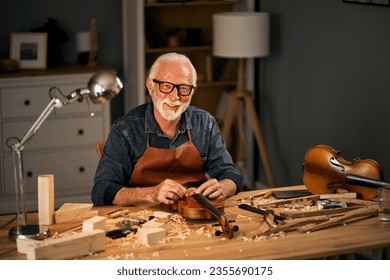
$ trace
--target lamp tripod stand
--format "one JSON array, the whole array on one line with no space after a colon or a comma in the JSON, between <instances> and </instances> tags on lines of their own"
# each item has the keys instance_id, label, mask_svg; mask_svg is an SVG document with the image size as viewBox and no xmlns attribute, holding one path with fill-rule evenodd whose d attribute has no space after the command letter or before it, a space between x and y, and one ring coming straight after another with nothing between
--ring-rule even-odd
<instances>
[{"instance_id":1,"label":"lamp tripod stand","mask_svg":"<svg viewBox=\"0 0 390 280\"><path fill-rule=\"evenodd\" d=\"M263 164L269 186L274 188L275 184L264 141L262 130L251 95L251 92L244 89L244 59L239 57L238 74L238 79L237 90L230 92L229 98L222 128L222 137L227 141L230 137L232 127L234 118L237 117L239 136L239 142L237 160L237 164L240 168L245 167L244 150L244 129L245 125L244 118L244 108L247 111L251 127L254 134L257 145Z\"/></svg>"}]
</instances>

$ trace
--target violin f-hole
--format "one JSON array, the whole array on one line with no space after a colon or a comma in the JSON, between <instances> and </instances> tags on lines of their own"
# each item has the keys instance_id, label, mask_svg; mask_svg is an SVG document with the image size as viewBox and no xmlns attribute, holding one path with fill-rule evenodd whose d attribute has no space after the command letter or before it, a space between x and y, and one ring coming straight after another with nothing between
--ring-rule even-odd
<instances>
[{"instance_id":1,"label":"violin f-hole","mask_svg":"<svg viewBox=\"0 0 390 280\"><path fill-rule=\"evenodd\" d=\"M332 165L339 167L341 170L341 172L344 172L345 170L344 166L336 159L333 157L331 157L329 161Z\"/></svg>"}]
</instances>

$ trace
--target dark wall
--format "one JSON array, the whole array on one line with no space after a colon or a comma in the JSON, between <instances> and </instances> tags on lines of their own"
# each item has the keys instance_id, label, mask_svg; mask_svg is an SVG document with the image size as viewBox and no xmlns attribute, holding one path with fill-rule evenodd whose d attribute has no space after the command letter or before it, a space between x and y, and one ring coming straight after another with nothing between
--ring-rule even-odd
<instances>
[{"instance_id":1,"label":"dark wall","mask_svg":"<svg viewBox=\"0 0 390 280\"><path fill-rule=\"evenodd\" d=\"M301 168L305 152L312 146L323 143L340 150L345 159L362 158L375 159L382 165L386 179L390 180L390 109L390 75L390 8L370 5L347 4L339 0L261 0L261 9L271 13L272 35L272 51L270 56L261 60L260 82L261 94L259 100L260 112L272 165L278 185L301 184Z\"/></svg>"},{"instance_id":2,"label":"dark wall","mask_svg":"<svg viewBox=\"0 0 390 280\"><path fill-rule=\"evenodd\" d=\"M121 77L123 72L122 29L122 17L121 0L68 0L64 1L56 0L0 0L0 59L9 58L10 32L28 32L35 28L43 26L49 17L58 21L59 25L68 35L69 39L63 47L61 51L60 60L60 64L73 64L77 63L77 54L75 44L75 32L88 31L92 19L96 20L98 32L98 44L97 59L98 63L115 67ZM119 95L112 103L112 115L113 119L124 112L122 103L123 96Z\"/></svg>"},{"instance_id":3,"label":"dark wall","mask_svg":"<svg viewBox=\"0 0 390 280\"><path fill-rule=\"evenodd\" d=\"M313 145L324 143L341 150L345 158L350 160L357 157L377 159L390 181L390 148L388 144L390 136L389 120L390 88L389 70L390 66L390 8L377 6L347 4L339 0L261 0L261 10L271 13L271 44L272 52L269 57L261 59L261 71L257 79L260 89L259 110L269 154L277 185L301 184L301 166L305 152ZM12 31L19 32L28 31L36 27L42 26L48 17L56 19L69 36L69 40L64 47L62 59L63 63L77 63L74 35L77 32L87 30L91 19L96 19L99 39L98 62L116 67L120 75L123 73L122 22L121 0L28 0L0 0L0 58L7 58L9 54L9 36ZM122 114L122 94L112 102L113 119ZM260 179L264 179L262 167L256 167L260 174Z\"/></svg>"}]
</instances>

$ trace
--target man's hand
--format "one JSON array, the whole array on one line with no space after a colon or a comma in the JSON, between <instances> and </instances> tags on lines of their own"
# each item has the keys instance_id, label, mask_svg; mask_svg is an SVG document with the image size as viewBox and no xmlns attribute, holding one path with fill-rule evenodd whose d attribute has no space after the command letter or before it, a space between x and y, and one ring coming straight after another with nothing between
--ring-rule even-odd
<instances>
[{"instance_id":1,"label":"man's hand","mask_svg":"<svg viewBox=\"0 0 390 280\"><path fill-rule=\"evenodd\" d=\"M187 196L189 196L189 194L188 190L179 183L170 179L167 179L152 189L152 196L153 202L157 202L165 204L173 204L177 201Z\"/></svg>"},{"instance_id":2,"label":"man's hand","mask_svg":"<svg viewBox=\"0 0 390 280\"><path fill-rule=\"evenodd\" d=\"M197 188L196 193L202 194L204 196L210 199L213 199L224 200L228 197L234 195L236 191L236 187L235 183L231 180L230 179L226 179L219 181L215 179L210 179Z\"/></svg>"}]
</instances>

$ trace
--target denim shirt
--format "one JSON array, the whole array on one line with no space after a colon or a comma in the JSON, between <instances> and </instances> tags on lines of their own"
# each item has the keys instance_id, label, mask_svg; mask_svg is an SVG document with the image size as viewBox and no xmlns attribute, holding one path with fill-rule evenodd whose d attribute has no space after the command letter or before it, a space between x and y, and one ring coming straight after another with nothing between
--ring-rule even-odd
<instances>
[{"instance_id":1,"label":"denim shirt","mask_svg":"<svg viewBox=\"0 0 390 280\"><path fill-rule=\"evenodd\" d=\"M116 121L112 126L104 147L103 153L98 165L95 176L91 197L95 206L107 205L111 204L116 194L123 186L130 187L129 182L136 163L143 154L146 148L148 135L149 135L149 145L153 147L165 149L174 149L181 145L189 140L187 130L190 131L192 141L199 153L203 162L206 177L217 179L219 181L223 179L231 179L237 186L237 192L241 191L243 178L232 159L221 136L219 128L215 119L211 114L194 106L189 106L182 116L176 135L171 139L161 131L154 117L153 110L153 103L151 103L141 105L131 110L124 116Z\"/></svg>"}]
</instances>

